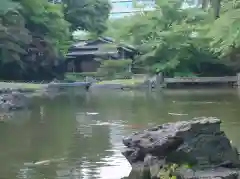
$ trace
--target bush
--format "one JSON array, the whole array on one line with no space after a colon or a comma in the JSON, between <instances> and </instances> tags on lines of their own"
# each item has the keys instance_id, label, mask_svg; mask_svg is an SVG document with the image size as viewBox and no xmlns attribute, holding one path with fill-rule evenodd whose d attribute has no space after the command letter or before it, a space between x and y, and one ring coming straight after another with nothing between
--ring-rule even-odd
<instances>
[{"instance_id":1,"label":"bush","mask_svg":"<svg viewBox=\"0 0 240 179\"><path fill-rule=\"evenodd\" d=\"M76 72L72 72L70 73L66 73L65 76L65 80L76 81L84 81L86 77L91 77L97 80L101 80L104 79L104 74L101 74L97 72L84 72L80 73Z\"/></svg>"},{"instance_id":2,"label":"bush","mask_svg":"<svg viewBox=\"0 0 240 179\"><path fill-rule=\"evenodd\" d=\"M132 64L132 60L104 60L104 62L103 60L99 69L98 68L98 73L103 75L104 76L111 77L115 77L120 74L124 74L128 73L127 77L128 75L129 77L129 64L130 66Z\"/></svg>"},{"instance_id":3,"label":"bush","mask_svg":"<svg viewBox=\"0 0 240 179\"><path fill-rule=\"evenodd\" d=\"M67 81L84 81L84 76L83 76L79 73L66 73L65 76L64 80L65 79Z\"/></svg>"},{"instance_id":4,"label":"bush","mask_svg":"<svg viewBox=\"0 0 240 179\"><path fill-rule=\"evenodd\" d=\"M104 80L123 79L129 79L132 77L132 73L130 72L129 71L129 65L131 65L132 61L130 60L103 60L101 64L99 70L98 68L97 72L85 72L79 73L75 72L67 73L65 75L65 80L78 81L84 81L85 79L85 77L91 77L97 80Z\"/></svg>"},{"instance_id":5,"label":"bush","mask_svg":"<svg viewBox=\"0 0 240 179\"><path fill-rule=\"evenodd\" d=\"M131 79L133 74L130 72L122 72L124 73L115 74L114 78L117 79Z\"/></svg>"}]
</instances>

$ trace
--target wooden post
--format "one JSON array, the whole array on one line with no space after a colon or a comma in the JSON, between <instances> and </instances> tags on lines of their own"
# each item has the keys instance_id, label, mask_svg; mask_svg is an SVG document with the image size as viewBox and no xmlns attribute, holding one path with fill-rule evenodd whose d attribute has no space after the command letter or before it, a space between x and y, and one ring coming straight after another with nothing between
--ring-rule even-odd
<instances>
[{"instance_id":1,"label":"wooden post","mask_svg":"<svg viewBox=\"0 0 240 179\"><path fill-rule=\"evenodd\" d=\"M152 83L150 79L147 80L148 84L147 82L148 88L148 90L151 91L152 89Z\"/></svg>"},{"instance_id":2,"label":"wooden post","mask_svg":"<svg viewBox=\"0 0 240 179\"><path fill-rule=\"evenodd\" d=\"M88 76L85 76L85 82L89 82L89 80Z\"/></svg>"},{"instance_id":3,"label":"wooden post","mask_svg":"<svg viewBox=\"0 0 240 179\"><path fill-rule=\"evenodd\" d=\"M156 77L156 89L158 89L162 88L163 84L164 84L164 80L163 73L161 72L157 74Z\"/></svg>"},{"instance_id":4,"label":"wooden post","mask_svg":"<svg viewBox=\"0 0 240 179\"><path fill-rule=\"evenodd\" d=\"M132 64L129 64L128 67L128 72L131 73L132 71Z\"/></svg>"},{"instance_id":5,"label":"wooden post","mask_svg":"<svg viewBox=\"0 0 240 179\"><path fill-rule=\"evenodd\" d=\"M240 88L240 73L237 73L237 87Z\"/></svg>"}]
</instances>

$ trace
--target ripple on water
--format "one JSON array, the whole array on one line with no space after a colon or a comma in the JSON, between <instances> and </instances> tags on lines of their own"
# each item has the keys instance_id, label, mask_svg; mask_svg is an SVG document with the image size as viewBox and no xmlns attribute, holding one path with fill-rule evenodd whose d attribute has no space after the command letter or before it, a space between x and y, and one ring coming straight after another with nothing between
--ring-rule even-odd
<instances>
[{"instance_id":1,"label":"ripple on water","mask_svg":"<svg viewBox=\"0 0 240 179\"><path fill-rule=\"evenodd\" d=\"M22 114L13 115L7 122L0 122L0 178L9 179L15 178L22 179L35 179L39 178L58 179L88 179L92 178L101 179L119 179L128 175L131 169L130 165L121 153L122 146L122 137L127 135L133 132L164 123L180 120L188 120L198 116L215 116L222 120L222 127L235 146L240 147L239 136L239 132L240 120L239 122L240 111L238 107L240 103L239 96L234 93L223 93L219 94L211 93L202 93L199 95L191 91L185 91L185 94L177 94L165 95L165 93L154 93L131 92L117 93L109 93L94 95L90 93L86 96L77 97L72 95L68 97L57 97L53 100L45 99L37 99L34 103L34 107L30 109L29 115L25 112ZM23 166L25 162L47 160L54 157L58 158L65 157L66 160L34 167ZM180 116L183 114L189 114L186 116Z\"/></svg>"}]
</instances>

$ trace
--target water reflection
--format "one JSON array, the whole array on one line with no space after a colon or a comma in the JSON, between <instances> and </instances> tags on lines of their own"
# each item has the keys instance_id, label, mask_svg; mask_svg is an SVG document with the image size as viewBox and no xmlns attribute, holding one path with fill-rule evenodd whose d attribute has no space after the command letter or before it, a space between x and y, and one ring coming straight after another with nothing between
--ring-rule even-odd
<instances>
[{"instance_id":1,"label":"water reflection","mask_svg":"<svg viewBox=\"0 0 240 179\"><path fill-rule=\"evenodd\" d=\"M34 99L32 108L27 111L15 112L10 119L0 123L0 178L7 179L17 178L22 179L90 179L94 178L109 179L116 179L123 178L128 176L131 168L120 152L122 145L122 136L128 135L133 131L140 130L149 126L166 122L170 122L180 120L187 120L197 117L217 117L224 121L222 127L226 132L236 146L240 148L240 143L237 136L240 124L238 117L240 114L238 107L240 103L238 96L238 92L233 90L225 91L165 91L158 93L130 92L98 92L83 94L78 96L72 95L59 96L53 99L45 98L38 98Z\"/></svg>"}]
</instances>

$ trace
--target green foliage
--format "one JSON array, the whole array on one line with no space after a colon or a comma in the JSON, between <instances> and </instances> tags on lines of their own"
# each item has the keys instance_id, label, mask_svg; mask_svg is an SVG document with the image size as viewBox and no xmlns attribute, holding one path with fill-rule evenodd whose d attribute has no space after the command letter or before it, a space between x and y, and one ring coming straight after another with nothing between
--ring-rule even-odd
<instances>
[{"instance_id":1,"label":"green foliage","mask_svg":"<svg viewBox=\"0 0 240 179\"><path fill-rule=\"evenodd\" d=\"M63 0L64 6L64 12L66 20L70 22L72 31L79 30L85 30L96 33L96 34L100 34L106 30L106 21L108 18L111 7L108 0L80 0L82 1L76 0Z\"/></svg>"},{"instance_id":2,"label":"green foliage","mask_svg":"<svg viewBox=\"0 0 240 179\"><path fill-rule=\"evenodd\" d=\"M133 64L131 60L103 60L99 69L98 68L98 73L102 75L102 76L106 76L114 78L116 75L120 75L120 77L122 73L130 72L129 71L129 65Z\"/></svg>"},{"instance_id":3,"label":"green foliage","mask_svg":"<svg viewBox=\"0 0 240 179\"><path fill-rule=\"evenodd\" d=\"M74 72L76 73L70 72L72 73L66 73L65 76L65 80L80 81L84 81L86 77L91 77L95 79L99 79L99 80L105 77L101 76L98 72L84 72L80 73Z\"/></svg>"},{"instance_id":4,"label":"green foliage","mask_svg":"<svg viewBox=\"0 0 240 179\"><path fill-rule=\"evenodd\" d=\"M29 33L28 29L25 28L25 22L23 17L16 11L12 10L7 12L1 17L0 22L0 58L2 63L6 63L15 62L19 64L20 65L22 65L21 56L27 54L26 49L25 47L29 45L31 42L31 37Z\"/></svg>"},{"instance_id":5,"label":"green foliage","mask_svg":"<svg viewBox=\"0 0 240 179\"><path fill-rule=\"evenodd\" d=\"M221 14L215 11L219 11L219 6L220 2L207 1L199 1L197 6L190 6L187 8L182 8L184 2L186 5L186 1L182 0L156 0L156 7L154 11L141 13L122 19L113 20L109 21L109 28L105 34L113 37L119 41L124 41L129 43L138 48L140 54L134 61L134 68L143 68L150 73L163 72L167 75L173 76L176 74L185 74L188 76L196 75L211 74L211 70L206 66L213 67L217 64L219 64L218 71L224 73L231 70L226 70L223 64L225 63L229 64L226 57L221 61L222 58L226 53L228 57L233 51L233 44L238 45L238 21L236 5L236 1L234 2L224 1L222 4ZM187 1L189 5L193 5L193 1ZM212 17L218 18L217 21ZM216 14L213 17L212 13Z\"/></svg>"},{"instance_id":6,"label":"green foliage","mask_svg":"<svg viewBox=\"0 0 240 179\"><path fill-rule=\"evenodd\" d=\"M35 1L31 0L1 0L0 5L0 76L5 79L25 79L48 78L50 79L60 75L64 72L64 64L62 60L72 42L72 31L79 29L88 31L92 34L100 35L106 28L106 22L111 7L107 0L64 0L62 4L54 4L47 1L49 0L39 0Z\"/></svg>"},{"instance_id":7,"label":"green foliage","mask_svg":"<svg viewBox=\"0 0 240 179\"><path fill-rule=\"evenodd\" d=\"M22 79L51 78L61 71L56 71L57 67L56 66L61 63L59 59L66 53L70 43L70 37L71 35L69 29L70 25L64 18L63 10L61 5L55 5L45 0L32 1L32 0L4 0L0 2L0 7L5 9L5 12L0 8L0 77L7 79Z\"/></svg>"},{"instance_id":8,"label":"green foliage","mask_svg":"<svg viewBox=\"0 0 240 179\"><path fill-rule=\"evenodd\" d=\"M239 15L240 11L240 1L238 0L234 0L236 1L229 1L225 3L226 6L223 13L221 14L220 18L215 21L212 25L208 34L211 39L212 39L211 44L211 48L215 53L220 55L222 57L223 61L226 65L228 65L237 70L240 70L239 52L240 46L240 19Z\"/></svg>"},{"instance_id":9,"label":"green foliage","mask_svg":"<svg viewBox=\"0 0 240 179\"><path fill-rule=\"evenodd\" d=\"M117 69L115 70L118 71L122 71L127 70L128 66L133 62L130 60L126 60L128 59L121 60L122 59L118 60L103 60L100 68L108 69L113 68Z\"/></svg>"},{"instance_id":10,"label":"green foliage","mask_svg":"<svg viewBox=\"0 0 240 179\"><path fill-rule=\"evenodd\" d=\"M34 1L28 0L22 0L21 3L22 9L21 7L20 11L23 15L26 21L27 26L34 36L40 38L40 39L45 41L55 48L56 49L51 49L55 52L59 50L63 53L66 53L68 46L66 47L68 44L70 36L69 27L70 25L64 18L63 10L61 5L57 5L50 3L49 3L45 0Z\"/></svg>"},{"instance_id":11,"label":"green foliage","mask_svg":"<svg viewBox=\"0 0 240 179\"><path fill-rule=\"evenodd\" d=\"M25 46L29 44L31 40L31 38L28 31L24 26L24 20L22 16L16 11L14 10L20 5L17 3L15 3L10 0L2 0L0 4L0 59L2 63L5 63L14 61L18 63L21 63L20 59L20 55L26 54L24 47Z\"/></svg>"},{"instance_id":12,"label":"green foliage","mask_svg":"<svg viewBox=\"0 0 240 179\"><path fill-rule=\"evenodd\" d=\"M101 65L97 71L98 72L91 72L73 73L68 73L65 75L65 79L67 80L80 81L85 79L85 77L91 77L98 80L103 80L122 79L129 79L132 77L132 73L129 70L129 65L131 65L132 61L130 60L103 60L101 64Z\"/></svg>"},{"instance_id":13,"label":"green foliage","mask_svg":"<svg viewBox=\"0 0 240 179\"><path fill-rule=\"evenodd\" d=\"M166 1L157 1L158 8L154 11L136 15L129 21L128 28L124 28L124 32L119 36L125 36L125 39L131 39L131 43L137 46L142 53L142 55L136 60L136 64L144 64L149 72L153 72L160 71L169 72L174 69L193 60L192 57L194 55L188 52L191 47L195 50L193 42L200 44L206 43L205 39L197 39L197 37L192 37L193 32L197 33L201 29L194 23L198 20L200 24L204 24L204 18L207 14L198 9L189 9L181 10L181 1L173 1L169 2L165 0Z\"/></svg>"},{"instance_id":14,"label":"green foliage","mask_svg":"<svg viewBox=\"0 0 240 179\"><path fill-rule=\"evenodd\" d=\"M192 167L191 165L187 164L180 165L175 163L168 163L164 165L160 170L158 174L158 178L163 179L175 179L178 178L174 175L176 175L176 170L180 168L191 169Z\"/></svg>"},{"instance_id":15,"label":"green foliage","mask_svg":"<svg viewBox=\"0 0 240 179\"><path fill-rule=\"evenodd\" d=\"M176 175L175 177L173 174L175 171L179 166L176 164L170 164L166 165L159 171L158 178L163 179L176 179Z\"/></svg>"},{"instance_id":16,"label":"green foliage","mask_svg":"<svg viewBox=\"0 0 240 179\"><path fill-rule=\"evenodd\" d=\"M1 15L6 13L7 12L11 10L13 10L19 6L19 4L15 2L13 2L10 0L1 0L0 7L0 13Z\"/></svg>"},{"instance_id":17,"label":"green foliage","mask_svg":"<svg viewBox=\"0 0 240 179\"><path fill-rule=\"evenodd\" d=\"M64 79L64 80L69 81L84 81L84 78L85 76L79 73L66 73Z\"/></svg>"}]
</instances>

